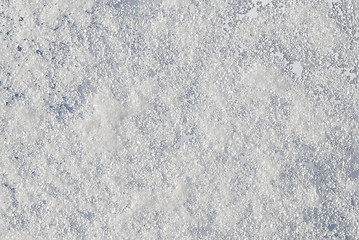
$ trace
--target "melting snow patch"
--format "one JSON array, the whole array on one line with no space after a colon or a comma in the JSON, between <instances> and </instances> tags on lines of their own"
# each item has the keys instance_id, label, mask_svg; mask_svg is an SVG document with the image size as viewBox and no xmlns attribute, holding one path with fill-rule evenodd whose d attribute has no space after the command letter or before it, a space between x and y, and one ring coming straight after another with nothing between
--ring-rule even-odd
<instances>
[{"instance_id":1,"label":"melting snow patch","mask_svg":"<svg viewBox=\"0 0 359 240\"><path fill-rule=\"evenodd\" d=\"M291 65L292 67L293 74L294 72L297 78L301 78L302 74L303 68L300 62L297 61L295 62Z\"/></svg>"}]
</instances>

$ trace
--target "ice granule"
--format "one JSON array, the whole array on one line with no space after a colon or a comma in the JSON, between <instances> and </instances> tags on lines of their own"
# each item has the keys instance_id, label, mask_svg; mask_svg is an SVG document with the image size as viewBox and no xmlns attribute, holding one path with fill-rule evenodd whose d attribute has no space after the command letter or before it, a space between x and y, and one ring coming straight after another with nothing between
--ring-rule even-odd
<instances>
[{"instance_id":1,"label":"ice granule","mask_svg":"<svg viewBox=\"0 0 359 240\"><path fill-rule=\"evenodd\" d=\"M261 1L153 0L80 0L76 1L64 0L12 1L2 0L0 7L0 239L359 239L359 105L358 62L359 2L346 0L294 1L270 0Z\"/></svg>"}]
</instances>

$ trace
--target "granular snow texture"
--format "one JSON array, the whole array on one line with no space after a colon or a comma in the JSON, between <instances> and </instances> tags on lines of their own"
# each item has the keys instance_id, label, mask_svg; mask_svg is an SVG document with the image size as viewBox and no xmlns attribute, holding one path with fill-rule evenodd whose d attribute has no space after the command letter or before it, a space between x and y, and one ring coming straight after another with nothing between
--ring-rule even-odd
<instances>
[{"instance_id":1,"label":"granular snow texture","mask_svg":"<svg viewBox=\"0 0 359 240\"><path fill-rule=\"evenodd\" d=\"M246 0L240 1L218 0L0 0L0 239L292 239L359 239L359 0Z\"/></svg>"}]
</instances>

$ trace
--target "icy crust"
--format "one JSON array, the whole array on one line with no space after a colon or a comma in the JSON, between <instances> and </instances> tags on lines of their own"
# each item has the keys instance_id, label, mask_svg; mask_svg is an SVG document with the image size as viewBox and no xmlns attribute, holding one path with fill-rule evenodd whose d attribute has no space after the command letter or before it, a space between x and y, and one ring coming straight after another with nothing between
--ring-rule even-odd
<instances>
[{"instance_id":1,"label":"icy crust","mask_svg":"<svg viewBox=\"0 0 359 240\"><path fill-rule=\"evenodd\" d=\"M354 1L237 1L186 1L163 0L141 1L137 0L105 1L39 1L32 3L18 0L1 2L0 55L0 235L4 239L297 239L358 239L359 171L359 128L358 59L359 5Z\"/></svg>"}]
</instances>

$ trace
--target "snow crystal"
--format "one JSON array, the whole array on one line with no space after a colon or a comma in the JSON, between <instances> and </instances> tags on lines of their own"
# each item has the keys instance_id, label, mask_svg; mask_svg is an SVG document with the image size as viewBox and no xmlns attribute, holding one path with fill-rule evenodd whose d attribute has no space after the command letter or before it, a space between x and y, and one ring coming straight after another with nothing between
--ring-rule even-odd
<instances>
[{"instance_id":1,"label":"snow crystal","mask_svg":"<svg viewBox=\"0 0 359 240\"><path fill-rule=\"evenodd\" d=\"M359 44L359 2L346 0L292 0L209 1L205 0L76 0L33 0L0 1L0 239L359 239L359 85L358 80Z\"/></svg>"}]
</instances>

